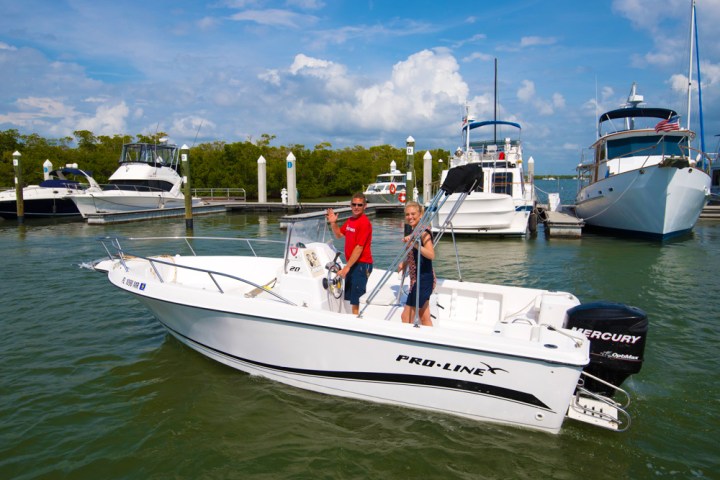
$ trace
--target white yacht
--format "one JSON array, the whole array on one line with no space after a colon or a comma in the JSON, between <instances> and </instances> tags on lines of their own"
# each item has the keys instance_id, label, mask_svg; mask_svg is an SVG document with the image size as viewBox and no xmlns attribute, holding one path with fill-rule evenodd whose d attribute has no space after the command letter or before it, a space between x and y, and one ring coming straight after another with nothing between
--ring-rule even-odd
<instances>
[{"instance_id":1,"label":"white yacht","mask_svg":"<svg viewBox=\"0 0 720 480\"><path fill-rule=\"evenodd\" d=\"M130 143L123 146L118 168L109 178L109 184L87 189L83 194L70 197L75 203L82 217L97 213L111 213L168 208L181 208L185 206L185 198L182 190L183 180L179 172L179 150L176 145L163 142L158 144L144 143ZM199 204L199 199L193 199L193 205Z\"/></svg>"},{"instance_id":2,"label":"white yacht","mask_svg":"<svg viewBox=\"0 0 720 480\"><path fill-rule=\"evenodd\" d=\"M456 233L480 235L524 236L533 225L530 221L536 207L536 198L532 178L526 180L523 168L523 155L520 135L521 127L518 123L498 120L478 121L466 116L463 120L462 129L463 147L458 148L450 162L449 168L470 164L478 164L482 166L483 180L464 202L452 221L450 228ZM434 231L444 222L459 196L455 195L450 197L439 213L433 226ZM471 131L482 129L485 135L471 138ZM448 170L442 172L441 181L447 177ZM501 136L505 130L511 133L507 136Z\"/></svg>"},{"instance_id":3,"label":"white yacht","mask_svg":"<svg viewBox=\"0 0 720 480\"><path fill-rule=\"evenodd\" d=\"M403 173L396 169L396 162L392 161L390 165L390 171L387 173L379 174L374 183L369 184L364 193L368 203L379 203L398 204L406 202L406 174Z\"/></svg>"},{"instance_id":4,"label":"white yacht","mask_svg":"<svg viewBox=\"0 0 720 480\"><path fill-rule=\"evenodd\" d=\"M697 167L691 151L691 142L695 137L695 132L681 126L678 114L672 109L640 106L644 99L633 82L627 104L622 108L602 113L598 123L598 139L591 147L594 156L587 162L581 162L578 167L578 188L575 211L588 227L619 234L664 239L689 232L696 223L710 196L711 178L703 169Z\"/></svg>"},{"instance_id":5,"label":"white yacht","mask_svg":"<svg viewBox=\"0 0 720 480\"><path fill-rule=\"evenodd\" d=\"M90 173L77 168L77 164L67 165L63 168L53 169L52 163L48 159L43 166L44 180L37 185L29 185L24 187L22 192L23 200L23 216L37 218L46 217L80 217L80 213L72 199L75 196L83 194L88 188L100 188ZM8 219L17 218L17 193L14 188L0 192L0 217Z\"/></svg>"}]
</instances>

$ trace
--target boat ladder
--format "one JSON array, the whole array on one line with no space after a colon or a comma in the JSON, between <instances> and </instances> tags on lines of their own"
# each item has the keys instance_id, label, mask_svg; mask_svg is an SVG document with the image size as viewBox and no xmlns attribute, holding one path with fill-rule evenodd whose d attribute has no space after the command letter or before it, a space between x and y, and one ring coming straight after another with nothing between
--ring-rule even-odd
<instances>
[{"instance_id":1,"label":"boat ladder","mask_svg":"<svg viewBox=\"0 0 720 480\"><path fill-rule=\"evenodd\" d=\"M624 396L626 400L622 404L608 397L590 391L583 386L584 382L581 378L565 417L618 432L625 432L631 425L631 416L626 410L630 403L630 396L626 391L584 371L581 374L610 387Z\"/></svg>"}]
</instances>

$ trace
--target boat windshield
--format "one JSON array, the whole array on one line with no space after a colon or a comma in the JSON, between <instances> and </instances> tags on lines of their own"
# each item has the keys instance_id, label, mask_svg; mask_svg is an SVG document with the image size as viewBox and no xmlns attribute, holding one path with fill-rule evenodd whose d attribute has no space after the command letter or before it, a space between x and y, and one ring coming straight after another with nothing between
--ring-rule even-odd
<instances>
[{"instance_id":1,"label":"boat windshield","mask_svg":"<svg viewBox=\"0 0 720 480\"><path fill-rule=\"evenodd\" d=\"M123 147L120 163L147 163L153 165L163 165L172 166L177 163L178 153L177 145L163 144L133 143L131 144L125 144Z\"/></svg>"},{"instance_id":2,"label":"boat windshield","mask_svg":"<svg viewBox=\"0 0 720 480\"><path fill-rule=\"evenodd\" d=\"M376 179L376 183L394 183L405 182L405 175L399 174L379 174Z\"/></svg>"},{"instance_id":3,"label":"boat windshield","mask_svg":"<svg viewBox=\"0 0 720 480\"><path fill-rule=\"evenodd\" d=\"M689 151L687 136L678 137L655 135L648 136L637 136L607 141L607 155L609 159L621 157L642 155L687 156Z\"/></svg>"},{"instance_id":4,"label":"boat windshield","mask_svg":"<svg viewBox=\"0 0 720 480\"><path fill-rule=\"evenodd\" d=\"M305 219L293 222L288 225L286 242L288 246L300 246L307 245L311 243L324 243L330 245L334 250L333 241L334 236L327 227L327 222L324 215L320 217Z\"/></svg>"}]
</instances>

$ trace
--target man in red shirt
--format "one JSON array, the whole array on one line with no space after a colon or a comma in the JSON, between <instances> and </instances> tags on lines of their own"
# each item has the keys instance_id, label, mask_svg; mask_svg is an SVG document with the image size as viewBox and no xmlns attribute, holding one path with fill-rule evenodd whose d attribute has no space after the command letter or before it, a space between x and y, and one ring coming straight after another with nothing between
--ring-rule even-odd
<instances>
[{"instance_id":1,"label":"man in red shirt","mask_svg":"<svg viewBox=\"0 0 720 480\"><path fill-rule=\"evenodd\" d=\"M337 224L338 215L330 207L327 211L327 218L336 238L345 237L345 266L338 272L339 276L345 279L344 299L350 302L353 314L359 314L359 298L366 293L367 281L373 267L373 262L371 250L372 232L372 225L365 213L367 202L363 193L357 193L352 197L351 204L352 216L339 228Z\"/></svg>"}]
</instances>

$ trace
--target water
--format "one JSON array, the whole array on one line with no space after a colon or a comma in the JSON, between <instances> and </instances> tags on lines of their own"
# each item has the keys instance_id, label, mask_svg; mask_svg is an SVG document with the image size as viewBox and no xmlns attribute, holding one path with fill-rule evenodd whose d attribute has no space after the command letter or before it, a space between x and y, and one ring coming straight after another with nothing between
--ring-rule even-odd
<instances>
[{"instance_id":1,"label":"water","mask_svg":"<svg viewBox=\"0 0 720 480\"><path fill-rule=\"evenodd\" d=\"M113 288L101 274L78 268L77 264L103 256L95 237L106 235L184 235L184 220L176 219L111 226L89 226L80 222L33 221L20 228L13 222L0 223L0 246L3 256L0 278L0 479L191 478L314 478L551 478L555 479L646 478L720 478L717 444L720 358L717 354L719 306L720 223L702 221L690 236L665 244L586 235L580 240L538 238L521 240L463 239L459 242L463 279L573 291L582 301L606 299L638 306L649 312L651 327L643 370L625 385L633 397L631 430L620 435L567 420L559 436L491 425L443 415L314 394L241 373L202 357L171 338L133 298ZM275 215L235 214L195 217L195 234L283 238ZM392 260L403 227L399 217L375 217L375 259L380 266ZM457 275L452 244L443 240L435 264L440 275Z\"/></svg>"}]
</instances>

